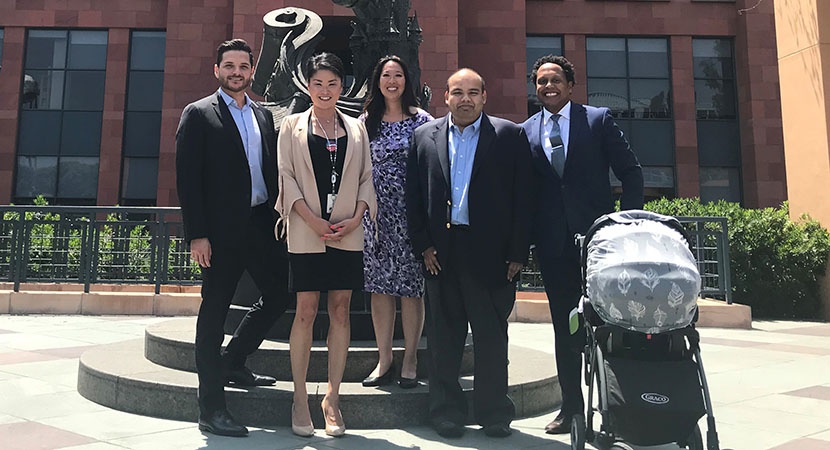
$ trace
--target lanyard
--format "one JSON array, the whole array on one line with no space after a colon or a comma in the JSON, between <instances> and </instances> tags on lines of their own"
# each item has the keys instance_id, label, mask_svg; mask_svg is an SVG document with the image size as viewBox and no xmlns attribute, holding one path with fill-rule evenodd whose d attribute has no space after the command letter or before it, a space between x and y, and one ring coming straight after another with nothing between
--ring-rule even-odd
<instances>
[{"instance_id":1,"label":"lanyard","mask_svg":"<svg viewBox=\"0 0 830 450\"><path fill-rule=\"evenodd\" d=\"M326 140L326 148L329 153L331 164L331 181L332 185L331 190L332 195L336 192L335 188L338 175L336 171L336 163L338 147L337 142L337 124L338 120L335 114L334 127L334 138L330 139L324 127L315 114L312 114L315 120L322 131Z\"/></svg>"}]
</instances>

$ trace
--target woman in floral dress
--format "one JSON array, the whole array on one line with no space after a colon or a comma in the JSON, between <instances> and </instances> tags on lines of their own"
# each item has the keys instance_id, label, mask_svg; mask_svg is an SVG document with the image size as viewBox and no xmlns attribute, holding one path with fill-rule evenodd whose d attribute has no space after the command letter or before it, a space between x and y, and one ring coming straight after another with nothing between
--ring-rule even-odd
<instances>
[{"instance_id":1,"label":"woman in floral dress","mask_svg":"<svg viewBox=\"0 0 830 450\"><path fill-rule=\"evenodd\" d=\"M376 367L363 382L363 386L380 386L390 383L395 375L392 356L392 341L396 314L395 297L401 297L401 311L405 351L398 384L403 388L417 387L417 349L424 323L423 282L420 260L413 255L407 232L404 190L407 155L413 130L432 119L429 113L419 108L405 63L398 56L385 56L375 67L371 81L372 86L362 116L371 141L370 145L373 168L373 182L377 193L378 209L376 224L364 217L364 290L371 293L371 310L380 359Z\"/></svg>"}]
</instances>

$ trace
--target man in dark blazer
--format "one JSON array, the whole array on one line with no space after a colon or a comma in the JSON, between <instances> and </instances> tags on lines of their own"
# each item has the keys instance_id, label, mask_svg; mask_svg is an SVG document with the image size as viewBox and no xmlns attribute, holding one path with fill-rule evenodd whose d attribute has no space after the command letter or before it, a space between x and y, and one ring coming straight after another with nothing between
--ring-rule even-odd
<instances>
[{"instance_id":1,"label":"man in dark blazer","mask_svg":"<svg viewBox=\"0 0 830 450\"><path fill-rule=\"evenodd\" d=\"M585 335L581 329L572 334L569 325L569 314L578 304L581 294L580 252L574 241L574 234L585 234L595 219L614 210L614 200L609 177L609 168L622 183L621 209L640 209L643 205L643 176L638 160L607 109L578 104L570 100L574 79L574 66L565 57L548 55L536 60L531 75L543 109L522 124L530 142L533 163L535 204L530 241L535 245L534 256L541 269L554 327L557 370L563 398L560 414L545 427L548 434L569 433L573 414L585 413L581 389L581 353Z\"/></svg>"},{"instance_id":2,"label":"man in dark blazer","mask_svg":"<svg viewBox=\"0 0 830 450\"><path fill-rule=\"evenodd\" d=\"M484 79L471 69L461 69L448 79L445 101L451 111L449 115L422 125L414 133L407 166L406 196L409 234L414 252L424 258L429 361L429 403L432 425L442 437L461 437L469 408L459 382L460 366L469 323L472 330L475 361L474 417L489 437L504 437L511 434L510 423L515 415L515 408L507 393L507 319L514 303L516 277L528 257L530 155L527 140L522 129L514 123L482 113L486 98Z\"/></svg>"},{"instance_id":3,"label":"man in dark blazer","mask_svg":"<svg viewBox=\"0 0 830 450\"><path fill-rule=\"evenodd\" d=\"M183 216L186 240L190 246L192 259L200 265L203 278L202 301L198 315L195 344L196 364L199 380L200 430L220 435L245 436L249 432L227 412L223 386L225 382L249 386L274 384L275 378L255 374L245 367L246 358L258 348L270 328L287 307L290 299L287 287L287 256L285 246L275 239L274 228L277 219L274 207L277 194L276 138L272 113L251 101L245 92L251 82L253 71L253 54L244 40L236 39L220 44L214 72L221 85L217 92L188 105L183 112L176 136L177 188ZM238 282L244 270L248 271L262 295L240 324L224 353L220 354L225 319Z\"/></svg>"}]
</instances>

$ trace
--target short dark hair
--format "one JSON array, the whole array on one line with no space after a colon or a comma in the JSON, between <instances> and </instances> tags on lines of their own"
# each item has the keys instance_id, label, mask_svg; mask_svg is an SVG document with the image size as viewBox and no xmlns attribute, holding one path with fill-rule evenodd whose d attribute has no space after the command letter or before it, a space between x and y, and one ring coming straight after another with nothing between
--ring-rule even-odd
<instances>
[{"instance_id":1,"label":"short dark hair","mask_svg":"<svg viewBox=\"0 0 830 450\"><path fill-rule=\"evenodd\" d=\"M252 50L245 40L237 38L223 42L218 46L217 51L216 65L218 66L221 64L224 53L228 51L243 51L248 53L250 59L250 63L253 67L254 59L252 52Z\"/></svg>"},{"instance_id":2,"label":"short dark hair","mask_svg":"<svg viewBox=\"0 0 830 450\"><path fill-rule=\"evenodd\" d=\"M303 74L308 81L317 71L326 70L333 72L342 82L345 78L345 72L344 65L341 59L333 53L324 52L311 57L308 61L305 67Z\"/></svg>"},{"instance_id":3,"label":"short dark hair","mask_svg":"<svg viewBox=\"0 0 830 450\"><path fill-rule=\"evenodd\" d=\"M530 77L532 82L536 85L538 69L544 64L551 63L561 67L565 75L567 82L575 83L575 78L574 65L563 56L550 54L541 57L536 60L533 65Z\"/></svg>"}]
</instances>

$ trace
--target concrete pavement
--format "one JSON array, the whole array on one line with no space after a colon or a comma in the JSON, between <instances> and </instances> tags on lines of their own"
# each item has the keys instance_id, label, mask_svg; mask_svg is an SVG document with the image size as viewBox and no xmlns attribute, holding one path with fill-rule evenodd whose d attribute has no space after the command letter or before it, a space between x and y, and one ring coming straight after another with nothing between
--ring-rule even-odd
<instances>
[{"instance_id":1,"label":"concrete pavement","mask_svg":"<svg viewBox=\"0 0 830 450\"><path fill-rule=\"evenodd\" d=\"M545 436L543 426L555 416L555 412L513 422L514 435L505 439L489 439L475 427L469 427L463 439L443 440L427 427L415 426L397 430L348 430L346 438L326 438L320 429L312 439L296 438L287 427L275 429L251 429L251 435L243 440L201 434L194 424L151 418L115 411L84 399L76 391L79 354L97 345L142 338L146 326L169 318L130 316L72 316L0 315L0 450L61 449L105 450L110 449L316 449L322 450L429 449L570 449L568 436ZM755 320L752 330L701 328L703 360L711 390L722 450L830 450L830 323ZM549 352L553 364L551 324L510 323L510 343Z\"/></svg>"}]
</instances>

